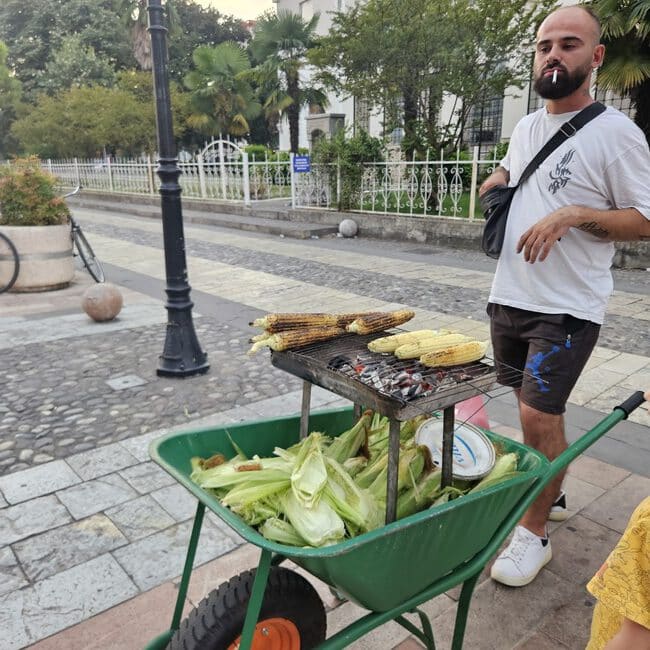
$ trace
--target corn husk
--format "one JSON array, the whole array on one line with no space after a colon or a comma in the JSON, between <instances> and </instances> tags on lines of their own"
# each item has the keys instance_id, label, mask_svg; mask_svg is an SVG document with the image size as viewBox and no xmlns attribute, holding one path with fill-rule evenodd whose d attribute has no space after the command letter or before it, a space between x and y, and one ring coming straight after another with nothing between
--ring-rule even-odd
<instances>
[{"instance_id":1,"label":"corn husk","mask_svg":"<svg viewBox=\"0 0 650 650\"><path fill-rule=\"evenodd\" d=\"M516 453L507 453L497 458L494 466L490 472L475 486L469 492L473 493L500 483L516 476L520 473L517 469L518 458Z\"/></svg>"},{"instance_id":2,"label":"corn husk","mask_svg":"<svg viewBox=\"0 0 650 650\"><path fill-rule=\"evenodd\" d=\"M372 412L367 410L352 428L336 437L330 445L323 452L325 456L333 459L340 463L358 454L359 450L365 441L371 420Z\"/></svg>"},{"instance_id":3,"label":"corn husk","mask_svg":"<svg viewBox=\"0 0 650 650\"><path fill-rule=\"evenodd\" d=\"M283 500L283 510L286 517L297 533L301 537L311 546L318 547L336 543L343 540L345 535L345 526L343 520L326 500L321 499L312 507L306 507L298 499L293 490L288 490Z\"/></svg>"},{"instance_id":4,"label":"corn husk","mask_svg":"<svg viewBox=\"0 0 650 650\"><path fill-rule=\"evenodd\" d=\"M364 456L355 456L355 457L346 459L343 463L344 468L352 478L353 478L366 467L368 463L368 459Z\"/></svg>"},{"instance_id":5,"label":"corn husk","mask_svg":"<svg viewBox=\"0 0 650 650\"><path fill-rule=\"evenodd\" d=\"M313 508L318 502L328 477L322 450L323 436L319 433L313 432L303 441L295 460L295 465L291 475L291 488L297 500L307 508Z\"/></svg>"},{"instance_id":6,"label":"corn husk","mask_svg":"<svg viewBox=\"0 0 650 650\"><path fill-rule=\"evenodd\" d=\"M438 469L434 469L429 472L425 473L415 485L406 490L398 496L396 518L399 519L410 515L422 510L432 503L439 494L442 477L442 472Z\"/></svg>"},{"instance_id":7,"label":"corn husk","mask_svg":"<svg viewBox=\"0 0 650 650\"><path fill-rule=\"evenodd\" d=\"M369 531L381 525L384 518L384 509L373 497L369 492L358 487L343 467L333 459L326 458L329 479L324 492L324 496L337 513L341 516L352 534Z\"/></svg>"},{"instance_id":8,"label":"corn husk","mask_svg":"<svg viewBox=\"0 0 650 650\"><path fill-rule=\"evenodd\" d=\"M288 522L273 515L265 521L258 529L261 534L269 540L288 545L301 547L308 546L307 542L299 535L294 527Z\"/></svg>"}]
</instances>

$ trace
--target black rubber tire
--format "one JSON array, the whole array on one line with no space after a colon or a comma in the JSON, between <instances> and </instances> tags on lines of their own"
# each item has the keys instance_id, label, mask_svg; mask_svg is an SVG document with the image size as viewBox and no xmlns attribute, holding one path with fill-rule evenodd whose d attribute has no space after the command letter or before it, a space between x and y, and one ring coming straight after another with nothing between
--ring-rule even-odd
<instances>
[{"instance_id":1,"label":"black rubber tire","mask_svg":"<svg viewBox=\"0 0 650 650\"><path fill-rule=\"evenodd\" d=\"M170 641L168 650L225 650L241 635L255 575L255 569L242 573L223 584L204 598L182 623ZM310 650L326 639L326 617L324 605L313 586L303 577L291 570L281 567L272 567L270 573L260 613L259 620L277 617L285 618L293 622L299 630L301 650Z\"/></svg>"},{"instance_id":2,"label":"black rubber tire","mask_svg":"<svg viewBox=\"0 0 650 650\"><path fill-rule=\"evenodd\" d=\"M14 244L6 235L0 232L0 261L9 265L9 273L3 273L0 277L0 293L8 291L12 288L19 274L20 266L19 256ZM13 269L11 266L13 257Z\"/></svg>"},{"instance_id":3,"label":"black rubber tire","mask_svg":"<svg viewBox=\"0 0 650 650\"><path fill-rule=\"evenodd\" d=\"M78 253L82 260L86 268L95 281L99 283L104 282L105 277L102 265L96 257L92 248L85 237L83 233L80 229L73 229L73 237Z\"/></svg>"}]
</instances>

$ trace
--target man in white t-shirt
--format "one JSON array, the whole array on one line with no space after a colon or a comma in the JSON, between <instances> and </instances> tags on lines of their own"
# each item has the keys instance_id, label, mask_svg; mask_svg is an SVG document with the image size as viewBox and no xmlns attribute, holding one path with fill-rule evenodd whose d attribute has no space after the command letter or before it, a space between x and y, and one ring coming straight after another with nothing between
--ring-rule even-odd
<instances>
[{"instance_id":1,"label":"man in white t-shirt","mask_svg":"<svg viewBox=\"0 0 650 650\"><path fill-rule=\"evenodd\" d=\"M524 441L553 460L566 448L563 416L568 398L595 345L612 289L611 265L615 241L650 240L650 153L643 132L627 117L610 107L557 147L513 195L501 257L498 262L488 304L495 361L500 382L516 389ZM593 101L590 90L592 72L602 64L605 48L600 42L600 23L585 6L571 6L552 12L542 23L537 34L534 68L536 91L547 100L545 108L523 118L514 129L506 158L480 188L480 194L497 185L515 185L529 162L560 127ZM563 472L548 486L523 517L507 549L497 559L491 569L492 578L513 587L530 583L551 557L551 545L546 532L546 520L566 518L565 494L561 491Z\"/></svg>"}]
</instances>

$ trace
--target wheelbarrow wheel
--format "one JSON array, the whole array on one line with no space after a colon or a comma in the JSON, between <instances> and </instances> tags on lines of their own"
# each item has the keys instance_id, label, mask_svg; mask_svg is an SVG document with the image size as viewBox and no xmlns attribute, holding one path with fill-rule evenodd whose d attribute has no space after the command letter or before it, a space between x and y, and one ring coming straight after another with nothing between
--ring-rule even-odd
<instances>
[{"instance_id":1,"label":"wheelbarrow wheel","mask_svg":"<svg viewBox=\"0 0 650 650\"><path fill-rule=\"evenodd\" d=\"M303 577L291 570L281 567L272 567L269 576L252 646L252 650L309 650L326 639L326 618L324 605L313 586ZM236 650L243 629L247 608L253 585L255 569L242 573L223 584L204 598L182 623L173 636L168 650Z\"/></svg>"}]
</instances>

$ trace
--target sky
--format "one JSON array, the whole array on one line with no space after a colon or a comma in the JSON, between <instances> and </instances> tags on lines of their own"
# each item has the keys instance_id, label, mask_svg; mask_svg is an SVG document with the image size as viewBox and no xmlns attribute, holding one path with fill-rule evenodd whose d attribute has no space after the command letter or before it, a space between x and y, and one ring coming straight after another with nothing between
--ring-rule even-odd
<instances>
[{"instance_id":1,"label":"sky","mask_svg":"<svg viewBox=\"0 0 650 650\"><path fill-rule=\"evenodd\" d=\"M220 12L224 14L230 14L242 19L253 19L259 16L263 12L276 6L271 0L197 0L198 4L214 7Z\"/></svg>"}]
</instances>

